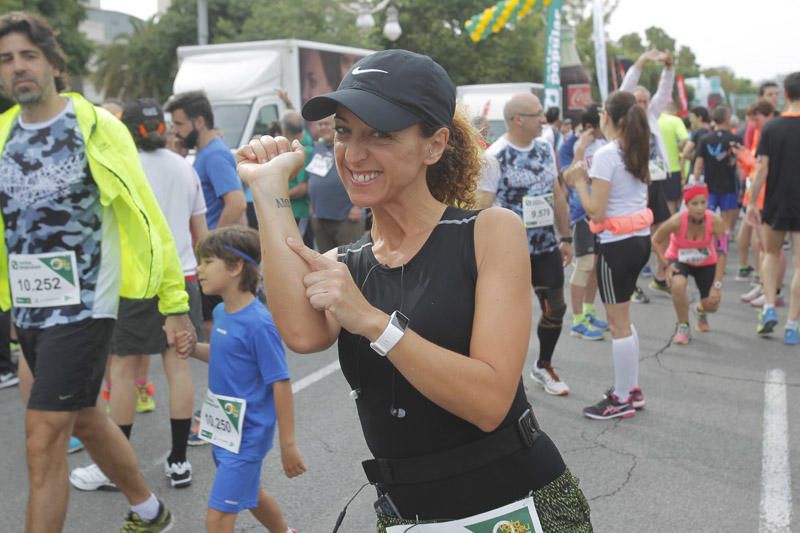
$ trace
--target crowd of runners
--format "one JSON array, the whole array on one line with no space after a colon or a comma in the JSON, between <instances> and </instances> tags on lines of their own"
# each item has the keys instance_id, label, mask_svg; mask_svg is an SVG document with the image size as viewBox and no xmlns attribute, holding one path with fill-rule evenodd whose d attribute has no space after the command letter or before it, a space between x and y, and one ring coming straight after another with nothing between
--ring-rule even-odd
<instances>
[{"instance_id":1,"label":"crowd of runners","mask_svg":"<svg viewBox=\"0 0 800 533\"><path fill-rule=\"evenodd\" d=\"M17 105L0 116L0 305L0 389L18 385L24 403L29 487L26 531L61 531L71 485L81 490L119 489L130 504L122 532L165 532L176 523L170 509L147 487L130 441L136 414L155 410L155 390L148 378L150 357L160 353L167 380L171 441L163 472L174 489L193 483L186 446L209 444L216 468L205 521L208 532L234 532L237 514L248 509L270 532L291 532L276 499L262 488L261 466L277 431L284 474L294 478L306 470L295 436L292 394L284 346L298 353L318 352L336 343L372 458L363 467L377 491L378 531L424 523L452 524L475 514L499 521L510 505L534 511L545 533L591 531L588 503L557 449L535 419L521 379L533 321L532 294L538 301L536 360L528 375L550 395L566 396L571 390L553 366L568 309L570 335L586 341L611 340L610 386L582 414L594 421L633 417L646 403L639 377L639 340L630 305L648 303L650 291L670 293L675 311L673 345L689 344L694 333L711 330L709 315L720 309L723 283L741 282L743 303L756 307L753 334L770 335L780 323L776 308L789 303L782 337L787 346L800 340L800 197L800 72L763 86L740 127L727 106L696 107L682 120L671 102L675 72L669 52L644 52L605 103L588 106L573 125L530 93L515 94L504 106L506 133L489 144L456 106L454 85L443 68L428 57L401 50L380 51L355 63L336 91L310 99L299 112L292 109L233 155L222 141L209 100L202 91L174 95L164 106L149 98L94 106L78 94L64 92L66 60L47 21L19 11L0 16L0 81ZM201 407L196 405L189 357L208 362L208 384ZM663 67L655 93L637 83L648 62ZM92 462L68 472L66 454L85 448ZM789 254L792 258L791 286L782 292ZM306 130L315 122L316 141Z\"/></svg>"}]
</instances>

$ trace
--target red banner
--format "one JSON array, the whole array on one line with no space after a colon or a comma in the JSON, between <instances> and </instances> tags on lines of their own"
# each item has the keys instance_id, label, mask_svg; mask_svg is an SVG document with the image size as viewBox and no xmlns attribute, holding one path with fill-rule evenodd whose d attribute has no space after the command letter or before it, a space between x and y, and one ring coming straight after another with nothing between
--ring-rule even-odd
<instances>
[{"instance_id":1,"label":"red banner","mask_svg":"<svg viewBox=\"0 0 800 533\"><path fill-rule=\"evenodd\" d=\"M572 84L567 86L567 110L582 110L593 103L591 91L591 86L588 84Z\"/></svg>"},{"instance_id":2,"label":"red banner","mask_svg":"<svg viewBox=\"0 0 800 533\"><path fill-rule=\"evenodd\" d=\"M685 84L682 74L678 74L676 82L680 107L678 114L680 117L684 117L688 116L688 101Z\"/></svg>"}]
</instances>

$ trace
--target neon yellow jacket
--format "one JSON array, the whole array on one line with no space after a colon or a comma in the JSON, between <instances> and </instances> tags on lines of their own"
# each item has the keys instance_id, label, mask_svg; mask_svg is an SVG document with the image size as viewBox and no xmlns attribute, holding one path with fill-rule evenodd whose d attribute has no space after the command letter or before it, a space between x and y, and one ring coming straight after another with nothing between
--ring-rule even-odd
<instances>
[{"instance_id":1,"label":"neon yellow jacket","mask_svg":"<svg viewBox=\"0 0 800 533\"><path fill-rule=\"evenodd\" d=\"M103 109L97 108L77 93L64 94L72 100L78 124L85 142L85 149L92 177L98 187L101 205L113 208L119 228L121 248L121 297L137 299L159 297L159 310L164 315L189 312L188 295L185 290L183 272L171 232L143 171L135 144L126 126ZM0 214L0 307L5 311L11 307L11 299L4 223ZM0 115L0 155L21 108L17 105Z\"/></svg>"}]
</instances>

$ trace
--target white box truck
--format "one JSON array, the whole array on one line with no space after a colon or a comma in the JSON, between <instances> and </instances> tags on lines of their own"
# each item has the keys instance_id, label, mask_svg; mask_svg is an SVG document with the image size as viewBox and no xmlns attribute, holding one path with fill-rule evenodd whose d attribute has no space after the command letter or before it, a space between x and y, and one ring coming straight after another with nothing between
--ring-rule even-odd
<instances>
[{"instance_id":1,"label":"white box truck","mask_svg":"<svg viewBox=\"0 0 800 533\"><path fill-rule=\"evenodd\" d=\"M524 92L530 92L542 99L544 87L540 83L521 82L515 83L464 85L457 87L457 101L465 107L468 115L471 119L480 116L486 117L489 123L489 138L498 139L506 130L503 114L503 108L513 94Z\"/></svg>"},{"instance_id":2,"label":"white box truck","mask_svg":"<svg viewBox=\"0 0 800 533\"><path fill-rule=\"evenodd\" d=\"M263 133L268 125L279 118L287 108L276 93L278 89L285 89L294 107L299 110L304 102L316 95L335 90L344 75L355 61L373 52L373 50L341 46L303 40L288 39L207 45L183 46L177 49L179 67L173 86L174 94L192 90L204 90L208 96L215 114L215 127L221 130L226 144L233 149L249 141L252 135Z\"/></svg>"}]
</instances>

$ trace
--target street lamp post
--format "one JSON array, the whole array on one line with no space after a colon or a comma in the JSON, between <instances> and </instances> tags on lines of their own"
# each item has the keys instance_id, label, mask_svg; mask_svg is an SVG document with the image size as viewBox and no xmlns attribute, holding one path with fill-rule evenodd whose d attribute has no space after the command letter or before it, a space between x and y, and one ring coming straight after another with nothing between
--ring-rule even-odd
<instances>
[{"instance_id":1,"label":"street lamp post","mask_svg":"<svg viewBox=\"0 0 800 533\"><path fill-rule=\"evenodd\" d=\"M389 40L393 42L397 40L402 34L402 29L399 23L399 14L398 10L391 2L391 0L383 0L379 2L374 6L372 0L361 0L357 2L345 3L341 4L342 8L353 14L357 15L356 22L356 26L361 30L368 31L375 26L375 20L373 15L382 11L386 11L386 21L383 30L383 35Z\"/></svg>"}]
</instances>

